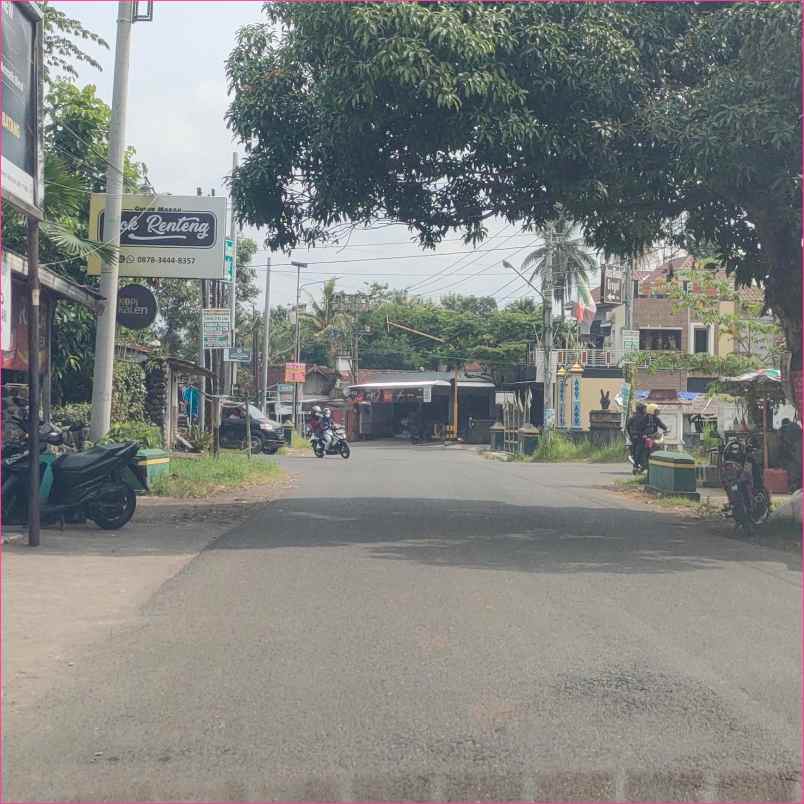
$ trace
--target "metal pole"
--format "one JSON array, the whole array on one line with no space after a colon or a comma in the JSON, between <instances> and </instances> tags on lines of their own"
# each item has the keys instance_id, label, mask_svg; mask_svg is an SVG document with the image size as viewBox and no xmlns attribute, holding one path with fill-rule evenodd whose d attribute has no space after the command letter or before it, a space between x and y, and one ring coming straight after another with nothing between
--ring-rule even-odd
<instances>
[{"instance_id":1,"label":"metal pole","mask_svg":"<svg viewBox=\"0 0 804 804\"><path fill-rule=\"evenodd\" d=\"M296 262L297 272L296 311L295 309L296 320L295 347L295 362L300 362L300 317L299 313L300 297L300 277L302 264ZM298 383L294 383L293 403L294 409L294 427L299 432L299 413L298 409L299 399Z\"/></svg>"},{"instance_id":2,"label":"metal pole","mask_svg":"<svg viewBox=\"0 0 804 804\"><path fill-rule=\"evenodd\" d=\"M548 233L543 298L544 331L543 336L544 366L544 428L546 433L553 426L553 422L547 422L547 411L553 409L553 383L551 357L553 335L552 324L552 307L553 285L552 258L552 229Z\"/></svg>"},{"instance_id":3,"label":"metal pole","mask_svg":"<svg viewBox=\"0 0 804 804\"><path fill-rule=\"evenodd\" d=\"M262 411L267 417L268 413L267 405L268 389L268 372L270 340L270 293L271 271L271 260L269 256L267 261L266 272L266 282L264 312L263 343L262 388ZM255 345L255 355L257 350Z\"/></svg>"},{"instance_id":4,"label":"metal pole","mask_svg":"<svg viewBox=\"0 0 804 804\"><path fill-rule=\"evenodd\" d=\"M626 262L624 273L624 317L625 329L629 330L632 329L633 308L633 280L634 258L630 257Z\"/></svg>"},{"instance_id":5,"label":"metal pole","mask_svg":"<svg viewBox=\"0 0 804 804\"><path fill-rule=\"evenodd\" d=\"M237 276L237 235L234 205L234 201L230 197L230 223L229 230L233 245L232 255L233 269L229 298L230 304L231 347L237 347L236 336L236 319L237 297L236 286ZM230 393L234 393L234 386L237 373L236 363L230 362L228 368ZM238 155L235 151L232 156L232 169L234 174L238 166Z\"/></svg>"},{"instance_id":6,"label":"metal pole","mask_svg":"<svg viewBox=\"0 0 804 804\"><path fill-rule=\"evenodd\" d=\"M39 222L36 218L28 217L28 248L29 304L30 317L29 326L29 389L28 412L28 440L30 460L28 518L28 546L36 546L40 545L39 462L40 441L39 436L39 399L40 389L39 374L40 334L39 321L40 297L39 268Z\"/></svg>"},{"instance_id":7,"label":"metal pole","mask_svg":"<svg viewBox=\"0 0 804 804\"><path fill-rule=\"evenodd\" d=\"M106 196L103 239L115 248L119 248L123 189L126 120L132 15L136 5L128 0L119 0L118 11L113 96L110 125L108 166L106 178ZM104 299L97 323L90 439L97 442L110 428L119 265L116 254L111 262L103 261L99 290Z\"/></svg>"}]
</instances>

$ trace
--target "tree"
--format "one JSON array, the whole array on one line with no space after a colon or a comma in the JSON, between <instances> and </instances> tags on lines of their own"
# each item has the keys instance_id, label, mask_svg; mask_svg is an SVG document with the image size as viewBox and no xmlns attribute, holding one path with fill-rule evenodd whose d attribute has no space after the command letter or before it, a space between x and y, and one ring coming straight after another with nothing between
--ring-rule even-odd
<instances>
[{"instance_id":1,"label":"tree","mask_svg":"<svg viewBox=\"0 0 804 804\"><path fill-rule=\"evenodd\" d=\"M101 37L84 27L78 20L69 17L46 0L43 4L43 24L44 78L46 83L58 77L74 80L78 78L76 63L87 63L99 71L103 69L97 61L77 44L74 40L90 41L103 48L108 49L108 43Z\"/></svg>"},{"instance_id":2,"label":"tree","mask_svg":"<svg viewBox=\"0 0 804 804\"><path fill-rule=\"evenodd\" d=\"M583 238L575 236L576 232L574 225L560 212L556 219L547 223L541 230L546 241L543 245L526 256L521 267L523 273L530 272L530 282L537 280L542 284L546 275L548 251L552 251L552 279L554 300L559 305L561 322L565 320L565 306L575 289L580 285L588 286L590 273L596 268L596 261L584 248L585 244Z\"/></svg>"},{"instance_id":3,"label":"tree","mask_svg":"<svg viewBox=\"0 0 804 804\"><path fill-rule=\"evenodd\" d=\"M743 284L757 279L783 328L796 371L801 369L801 145L800 6L796 4L374 4L318 6L267 4L268 23L243 27L226 67L233 96L227 119L248 153L232 180L235 204L246 222L267 228L271 248L286 249L327 238L328 227L346 220L365 224L379 219L403 221L430 247L456 227L471 243L484 239L487 218L498 215L532 228L549 221L558 202L582 228L590 244L608 254L630 256L668 233L668 221L685 220L680 240L713 241L722 264Z\"/></svg>"},{"instance_id":4,"label":"tree","mask_svg":"<svg viewBox=\"0 0 804 804\"><path fill-rule=\"evenodd\" d=\"M452 293L441 298L440 303L445 309L477 315L489 315L497 310L497 303L495 297L490 297L464 296L456 293Z\"/></svg>"}]
</instances>

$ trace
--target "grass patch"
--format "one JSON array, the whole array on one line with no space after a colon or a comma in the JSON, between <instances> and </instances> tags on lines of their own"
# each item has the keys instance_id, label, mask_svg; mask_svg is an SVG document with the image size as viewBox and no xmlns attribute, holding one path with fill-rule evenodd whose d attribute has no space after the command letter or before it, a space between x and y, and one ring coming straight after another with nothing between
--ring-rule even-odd
<instances>
[{"instance_id":1,"label":"grass patch","mask_svg":"<svg viewBox=\"0 0 804 804\"><path fill-rule=\"evenodd\" d=\"M538 447L532 456L523 457L520 459L529 462L563 463L568 462L610 463L625 463L624 445L620 444L605 446L598 446L586 441L576 442L557 432L553 432L548 439L541 438Z\"/></svg>"},{"instance_id":2,"label":"grass patch","mask_svg":"<svg viewBox=\"0 0 804 804\"><path fill-rule=\"evenodd\" d=\"M292 432L291 443L291 449L305 449L309 447L309 440L303 436L299 435L295 430Z\"/></svg>"},{"instance_id":3,"label":"grass patch","mask_svg":"<svg viewBox=\"0 0 804 804\"><path fill-rule=\"evenodd\" d=\"M257 456L250 458L245 454L223 452L217 460L211 456L195 458L171 457L169 473L164 474L154 480L151 491L155 496L166 496L182 498L202 498L219 491L231 488L255 485L277 478L282 472L274 461Z\"/></svg>"}]
</instances>

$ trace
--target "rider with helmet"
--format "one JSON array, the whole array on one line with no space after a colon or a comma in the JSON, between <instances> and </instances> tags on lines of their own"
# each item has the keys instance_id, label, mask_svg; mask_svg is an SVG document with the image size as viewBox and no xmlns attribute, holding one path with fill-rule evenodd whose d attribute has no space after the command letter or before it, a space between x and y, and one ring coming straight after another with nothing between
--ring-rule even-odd
<instances>
[{"instance_id":1,"label":"rider with helmet","mask_svg":"<svg viewBox=\"0 0 804 804\"><path fill-rule=\"evenodd\" d=\"M311 414L308 423L308 429L310 433L315 435L319 438L321 438L323 429L322 422L322 411L319 405L314 405L311 410Z\"/></svg>"},{"instance_id":2,"label":"rider with helmet","mask_svg":"<svg viewBox=\"0 0 804 804\"><path fill-rule=\"evenodd\" d=\"M333 439L333 427L334 423L332 417L332 413L330 407L325 407L323 411L323 415L321 420L322 436L326 449L329 449Z\"/></svg>"},{"instance_id":3,"label":"rider with helmet","mask_svg":"<svg viewBox=\"0 0 804 804\"><path fill-rule=\"evenodd\" d=\"M644 429L644 434L650 436L657 435L659 428L666 434L669 428L663 423L659 416L660 412L658 405L652 403L647 406L646 412L647 414Z\"/></svg>"}]
</instances>

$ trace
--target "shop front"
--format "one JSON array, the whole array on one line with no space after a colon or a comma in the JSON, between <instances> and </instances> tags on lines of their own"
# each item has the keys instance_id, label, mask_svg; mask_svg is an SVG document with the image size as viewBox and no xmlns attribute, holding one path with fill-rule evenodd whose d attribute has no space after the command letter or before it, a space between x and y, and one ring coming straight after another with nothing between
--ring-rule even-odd
<instances>
[{"instance_id":1,"label":"shop front","mask_svg":"<svg viewBox=\"0 0 804 804\"><path fill-rule=\"evenodd\" d=\"M29 368L29 342L30 310L28 301L27 262L11 252L4 252L2 258L2 322L1 347L3 434L4 440L19 437L11 421L28 404ZM39 358L41 395L40 404L42 417L49 421L51 410L51 370L53 342L58 336L52 327L58 302L76 303L97 314L102 297L96 292L61 277L44 268L40 268L41 297L40 302L40 329Z\"/></svg>"},{"instance_id":2,"label":"shop front","mask_svg":"<svg viewBox=\"0 0 804 804\"><path fill-rule=\"evenodd\" d=\"M391 381L353 385L347 391L352 407L352 435L361 438L444 439L452 422L454 413L454 381L446 379L430 379L419 381ZM494 383L459 379L457 387L458 434L462 437L474 420L491 420L494 415Z\"/></svg>"}]
</instances>

